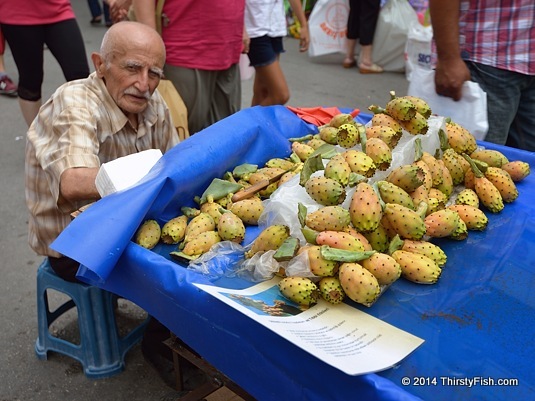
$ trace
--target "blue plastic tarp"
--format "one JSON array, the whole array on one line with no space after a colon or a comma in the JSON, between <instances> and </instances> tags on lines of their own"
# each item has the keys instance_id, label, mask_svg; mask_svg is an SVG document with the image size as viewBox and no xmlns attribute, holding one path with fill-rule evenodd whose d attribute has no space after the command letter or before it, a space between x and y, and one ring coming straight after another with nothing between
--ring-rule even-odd
<instances>
[{"instance_id":1,"label":"blue plastic tarp","mask_svg":"<svg viewBox=\"0 0 535 401\"><path fill-rule=\"evenodd\" d=\"M469 233L468 239L461 241L446 240L436 241L448 255L448 262L438 283L429 287L400 280L393 284L371 308L353 306L424 339L425 343L395 367L379 373L352 377L328 365L230 307L200 290L191 283L211 283L210 279L169 259L170 246L160 245L150 252L130 241L139 224L146 218L154 218L163 223L176 215L182 206L194 206L193 197L201 194L213 179L243 163L262 164L271 157L287 157L291 152L288 138L314 133L316 129L282 106L246 109L215 124L169 151L139 185L101 200L77 217L53 244L54 249L82 263L79 274L82 279L133 301L157 318L211 363L257 399L278 401L286 399L313 400L480 400L535 399L535 346L533 341L535 298L535 256L534 177L530 176L518 184L520 196L500 213L490 215L487 231ZM481 142L486 147L502 150L511 160L524 160L535 166L535 154ZM252 284L240 279L220 279L216 285L243 288ZM518 385L499 386L499 379L517 379ZM371 116L361 115L360 120L365 123ZM254 229L248 231L249 240L255 235Z\"/></svg>"}]
</instances>

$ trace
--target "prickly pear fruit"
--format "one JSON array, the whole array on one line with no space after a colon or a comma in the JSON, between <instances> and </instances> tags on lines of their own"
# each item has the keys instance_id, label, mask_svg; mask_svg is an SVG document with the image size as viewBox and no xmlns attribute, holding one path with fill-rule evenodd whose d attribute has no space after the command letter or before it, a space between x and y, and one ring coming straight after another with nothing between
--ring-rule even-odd
<instances>
[{"instance_id":1,"label":"prickly pear fruit","mask_svg":"<svg viewBox=\"0 0 535 401\"><path fill-rule=\"evenodd\" d=\"M245 224L252 225L258 225L258 220L263 212L264 210L264 205L261 199L257 197L253 197L251 198L245 199L235 202L231 204L229 210L233 213L237 215Z\"/></svg>"},{"instance_id":2,"label":"prickly pear fruit","mask_svg":"<svg viewBox=\"0 0 535 401\"><path fill-rule=\"evenodd\" d=\"M376 229L372 231L363 233L363 234L368 241L372 248L378 252L384 252L388 249L390 238L387 231L382 223L383 219L382 218L380 223Z\"/></svg>"},{"instance_id":3,"label":"prickly pear fruit","mask_svg":"<svg viewBox=\"0 0 535 401\"><path fill-rule=\"evenodd\" d=\"M333 179L322 176L314 176L309 178L305 184L305 190L313 200L320 204L325 206L342 204L345 199L346 195L345 188L340 183Z\"/></svg>"},{"instance_id":4,"label":"prickly pear fruit","mask_svg":"<svg viewBox=\"0 0 535 401\"><path fill-rule=\"evenodd\" d=\"M476 230L481 231L486 229L488 223L488 219L482 210L476 207L469 205L464 205L457 204L448 206L449 209L454 210L458 213L460 217L464 222L469 230Z\"/></svg>"},{"instance_id":5,"label":"prickly pear fruit","mask_svg":"<svg viewBox=\"0 0 535 401\"><path fill-rule=\"evenodd\" d=\"M376 170L376 166L372 159L367 155L364 152L353 149L349 149L342 153L344 157L349 164L352 172L362 175L368 178L373 176Z\"/></svg>"},{"instance_id":6,"label":"prickly pear fruit","mask_svg":"<svg viewBox=\"0 0 535 401\"><path fill-rule=\"evenodd\" d=\"M217 225L217 231L222 240L230 241L238 243L242 242L245 236L245 227L243 221L236 215L230 211L228 211L222 214Z\"/></svg>"},{"instance_id":7,"label":"prickly pear fruit","mask_svg":"<svg viewBox=\"0 0 535 401\"><path fill-rule=\"evenodd\" d=\"M382 208L379 196L371 185L364 182L362 182L357 185L355 192L352 196L349 208L349 213L351 222L357 231L362 232L367 232L375 230L381 221L382 215Z\"/></svg>"},{"instance_id":8,"label":"prickly pear fruit","mask_svg":"<svg viewBox=\"0 0 535 401\"><path fill-rule=\"evenodd\" d=\"M424 100L422 98L406 95L408 96L403 96L403 98L410 100L414 106L415 106L418 113L419 113L427 119L431 116L432 112L430 105Z\"/></svg>"},{"instance_id":9,"label":"prickly pear fruit","mask_svg":"<svg viewBox=\"0 0 535 401\"><path fill-rule=\"evenodd\" d=\"M323 277L332 276L338 272L339 262L332 260L328 260L322 257L321 252L321 246L317 245L308 245L299 249L298 254L303 254L301 253L307 252L310 271L316 276Z\"/></svg>"},{"instance_id":10,"label":"prickly pear fruit","mask_svg":"<svg viewBox=\"0 0 535 401\"><path fill-rule=\"evenodd\" d=\"M441 184L443 180L442 171L442 165L440 165L438 161L434 156L427 152L422 152L421 160L426 163L429 168L431 174L432 180L432 187L436 187Z\"/></svg>"},{"instance_id":11,"label":"prickly pear fruit","mask_svg":"<svg viewBox=\"0 0 535 401\"><path fill-rule=\"evenodd\" d=\"M216 226L222 213L221 211L222 207L219 203L211 201L208 201L200 205L200 212L206 213L210 215L214 220Z\"/></svg>"},{"instance_id":12,"label":"prickly pear fruit","mask_svg":"<svg viewBox=\"0 0 535 401\"><path fill-rule=\"evenodd\" d=\"M405 190L398 186L388 181L381 180L376 183L382 200L386 203L394 203L402 205L410 209L415 210L414 202L409 194Z\"/></svg>"},{"instance_id":13,"label":"prickly pear fruit","mask_svg":"<svg viewBox=\"0 0 535 401\"><path fill-rule=\"evenodd\" d=\"M315 149L308 145L304 143L298 142L293 142L291 146L292 151L298 156L301 161L305 161L315 150Z\"/></svg>"},{"instance_id":14,"label":"prickly pear fruit","mask_svg":"<svg viewBox=\"0 0 535 401\"><path fill-rule=\"evenodd\" d=\"M399 127L399 132L390 126L382 125L373 125L366 128L366 136L368 140L373 138L377 138L382 140L388 145L390 149L394 149L398 143L402 135L402 129L399 123L395 122ZM391 118L385 114L381 114L386 117ZM374 118L380 115L379 113L372 118Z\"/></svg>"},{"instance_id":15,"label":"prickly pear fruit","mask_svg":"<svg viewBox=\"0 0 535 401\"><path fill-rule=\"evenodd\" d=\"M265 167L282 169L283 170L289 170L295 167L295 163L289 160L281 158L271 158L273 159L269 159L265 164Z\"/></svg>"},{"instance_id":16,"label":"prickly pear fruit","mask_svg":"<svg viewBox=\"0 0 535 401\"><path fill-rule=\"evenodd\" d=\"M191 219L187 225L185 231L185 236L184 241L188 242L199 234L206 231L211 231L216 230L216 225L214 220L210 214L206 213L200 213L200 214Z\"/></svg>"},{"instance_id":17,"label":"prickly pear fruit","mask_svg":"<svg viewBox=\"0 0 535 401\"><path fill-rule=\"evenodd\" d=\"M505 155L501 152L496 150L488 149L478 149L471 153L470 156L473 159L482 161L488 164L488 166L501 168L503 164L510 162Z\"/></svg>"},{"instance_id":18,"label":"prickly pear fruit","mask_svg":"<svg viewBox=\"0 0 535 401\"><path fill-rule=\"evenodd\" d=\"M530 173L530 167L527 162L519 161L510 161L510 162L503 164L501 168L509 173L511 177L514 182L518 182L522 180L527 177Z\"/></svg>"},{"instance_id":19,"label":"prickly pear fruit","mask_svg":"<svg viewBox=\"0 0 535 401\"><path fill-rule=\"evenodd\" d=\"M416 164L405 164L394 168L388 175L385 180L401 188L407 192L411 193L424 183L425 178L424 171L421 167Z\"/></svg>"},{"instance_id":20,"label":"prickly pear fruit","mask_svg":"<svg viewBox=\"0 0 535 401\"><path fill-rule=\"evenodd\" d=\"M371 127L380 126L385 126L390 128L394 130L398 135L398 141L402 135L402 128L398 121L393 118L387 114L383 113L375 113L371 120ZM397 145L397 140L396 143Z\"/></svg>"},{"instance_id":21,"label":"prickly pear fruit","mask_svg":"<svg viewBox=\"0 0 535 401\"><path fill-rule=\"evenodd\" d=\"M340 280L336 277L323 277L318 283L318 285L322 298L326 301L332 304L338 304L342 302L345 296L344 291L340 283Z\"/></svg>"},{"instance_id":22,"label":"prickly pear fruit","mask_svg":"<svg viewBox=\"0 0 535 401\"><path fill-rule=\"evenodd\" d=\"M333 126L323 126L323 127L319 129L319 138L329 144L336 145L337 143L337 138L338 128Z\"/></svg>"},{"instance_id":23,"label":"prickly pear fruit","mask_svg":"<svg viewBox=\"0 0 535 401\"><path fill-rule=\"evenodd\" d=\"M340 283L346 295L355 302L366 305L371 304L376 301L380 294L381 290L378 282L374 275L357 263L342 263L339 270L339 277Z\"/></svg>"},{"instance_id":24,"label":"prickly pear fruit","mask_svg":"<svg viewBox=\"0 0 535 401\"><path fill-rule=\"evenodd\" d=\"M185 255L192 256L201 255L209 251L212 246L221 241L221 239L217 231L205 231L200 233L185 243L185 245L182 251Z\"/></svg>"},{"instance_id":25,"label":"prickly pear fruit","mask_svg":"<svg viewBox=\"0 0 535 401\"><path fill-rule=\"evenodd\" d=\"M385 107L386 113L395 119L399 122L404 121L408 121L415 116L416 112L416 108L413 103L409 100L401 97L395 97L387 103Z\"/></svg>"},{"instance_id":26,"label":"prickly pear fruit","mask_svg":"<svg viewBox=\"0 0 535 401\"><path fill-rule=\"evenodd\" d=\"M405 251L410 252L421 254L431 259L440 267L446 264L447 260L447 256L445 252L437 245L430 242L421 240L419 241L407 240L403 240L403 244L401 250Z\"/></svg>"},{"instance_id":27,"label":"prickly pear fruit","mask_svg":"<svg viewBox=\"0 0 535 401\"><path fill-rule=\"evenodd\" d=\"M305 225L314 230L319 231L341 231L350 224L350 212L346 209L337 205L332 206L325 206L313 212L306 215L305 221Z\"/></svg>"},{"instance_id":28,"label":"prickly pear fruit","mask_svg":"<svg viewBox=\"0 0 535 401\"><path fill-rule=\"evenodd\" d=\"M436 211L430 214L425 217L424 221L426 228L426 234L431 237L438 238L450 236L456 229L458 227L460 218L458 213L451 209L444 209Z\"/></svg>"},{"instance_id":29,"label":"prickly pear fruit","mask_svg":"<svg viewBox=\"0 0 535 401\"><path fill-rule=\"evenodd\" d=\"M340 113L334 116L333 116L331 120L329 121L328 126L338 128L343 125L346 124L352 124L356 123L352 115L348 113Z\"/></svg>"},{"instance_id":30,"label":"prickly pear fruit","mask_svg":"<svg viewBox=\"0 0 535 401\"><path fill-rule=\"evenodd\" d=\"M308 307L316 304L320 295L318 288L311 280L305 277L286 277L281 280L278 285L281 294L286 298L302 306Z\"/></svg>"},{"instance_id":31,"label":"prickly pear fruit","mask_svg":"<svg viewBox=\"0 0 535 401\"><path fill-rule=\"evenodd\" d=\"M354 147L359 143L360 139L359 131L355 124L344 124L339 126L337 134L337 144L344 148L348 149Z\"/></svg>"},{"instance_id":32,"label":"prickly pear fruit","mask_svg":"<svg viewBox=\"0 0 535 401\"><path fill-rule=\"evenodd\" d=\"M418 112L417 111L413 117L406 121L399 121L404 130L408 132L412 135L424 135L427 133L429 126L427 120L428 119Z\"/></svg>"},{"instance_id":33,"label":"prickly pear fruit","mask_svg":"<svg viewBox=\"0 0 535 401\"><path fill-rule=\"evenodd\" d=\"M448 198L452 194L454 185L453 183L453 179L449 171L442 159L436 159L439 166L440 166L442 175L442 182L434 187L441 191Z\"/></svg>"},{"instance_id":34,"label":"prickly pear fruit","mask_svg":"<svg viewBox=\"0 0 535 401\"><path fill-rule=\"evenodd\" d=\"M333 179L340 183L344 187L348 185L351 173L351 168L345 159L341 154L337 154L329 160L326 166L325 165L324 176L327 178Z\"/></svg>"},{"instance_id":35,"label":"prickly pear fruit","mask_svg":"<svg viewBox=\"0 0 535 401\"><path fill-rule=\"evenodd\" d=\"M161 234L161 228L156 220L149 219L144 221L137 231L135 237L135 242L139 245L147 249L152 249L157 245L160 240Z\"/></svg>"},{"instance_id":36,"label":"prickly pear fruit","mask_svg":"<svg viewBox=\"0 0 535 401\"><path fill-rule=\"evenodd\" d=\"M476 208L479 208L479 199L477 195L474 190L469 188L465 188L458 193L456 198L455 200L455 204L460 205L468 205L472 206Z\"/></svg>"},{"instance_id":37,"label":"prickly pear fruit","mask_svg":"<svg viewBox=\"0 0 535 401\"><path fill-rule=\"evenodd\" d=\"M446 132L449 146L454 149L457 153L461 154L465 153L470 154L477 149L477 145L475 137L465 128L458 124L450 121L446 123Z\"/></svg>"},{"instance_id":38,"label":"prickly pear fruit","mask_svg":"<svg viewBox=\"0 0 535 401\"><path fill-rule=\"evenodd\" d=\"M365 153L372 159L378 170L384 171L388 169L392 162L392 152L390 148L386 142L379 138L370 138L366 140L365 147Z\"/></svg>"},{"instance_id":39,"label":"prickly pear fruit","mask_svg":"<svg viewBox=\"0 0 535 401\"><path fill-rule=\"evenodd\" d=\"M363 246L365 251L370 251L374 250L373 248L366 237L365 237L363 233L357 231L353 226L350 225L343 229L344 233L345 232L356 238L361 242Z\"/></svg>"},{"instance_id":40,"label":"prickly pear fruit","mask_svg":"<svg viewBox=\"0 0 535 401\"><path fill-rule=\"evenodd\" d=\"M170 244L177 244L184 239L188 219L186 215L181 215L172 219L165 223L161 230L161 239L163 243Z\"/></svg>"},{"instance_id":41,"label":"prickly pear fruit","mask_svg":"<svg viewBox=\"0 0 535 401\"><path fill-rule=\"evenodd\" d=\"M418 240L422 238L426 231L426 227L424 221L417 212L399 204L387 203L383 211L386 219L389 225L400 237L408 239Z\"/></svg>"},{"instance_id":42,"label":"prickly pear fruit","mask_svg":"<svg viewBox=\"0 0 535 401\"><path fill-rule=\"evenodd\" d=\"M465 173L465 169L461 161L465 159L455 152L452 148L448 148L442 153L441 159L447 168L452 178L453 185L457 185L461 184L464 180Z\"/></svg>"},{"instance_id":43,"label":"prickly pear fruit","mask_svg":"<svg viewBox=\"0 0 535 401\"><path fill-rule=\"evenodd\" d=\"M468 234L468 229L466 223L461 219L459 219L459 222L456 228L448 237L449 239L458 240L464 240L467 238Z\"/></svg>"},{"instance_id":44,"label":"prickly pear fruit","mask_svg":"<svg viewBox=\"0 0 535 401\"><path fill-rule=\"evenodd\" d=\"M502 197L503 201L509 203L513 201L518 197L519 193L515 183L507 172L501 168L489 166L486 170L484 174L487 179L497 188L500 193Z\"/></svg>"},{"instance_id":45,"label":"prickly pear fruit","mask_svg":"<svg viewBox=\"0 0 535 401\"><path fill-rule=\"evenodd\" d=\"M282 244L290 235L290 230L288 226L278 224L280 225L273 225L269 226L262 231L252 243L250 248L245 254L245 258L250 258L254 256L257 252L264 252L270 250L277 250Z\"/></svg>"},{"instance_id":46,"label":"prickly pear fruit","mask_svg":"<svg viewBox=\"0 0 535 401\"><path fill-rule=\"evenodd\" d=\"M401 268L398 262L389 255L384 253L375 253L368 258L361 261L361 265L375 276L380 286L381 285L390 285L400 277L401 273Z\"/></svg>"},{"instance_id":47,"label":"prickly pear fruit","mask_svg":"<svg viewBox=\"0 0 535 401\"><path fill-rule=\"evenodd\" d=\"M464 154L463 155L470 164L473 175L473 188L479 197L480 203L493 213L499 213L504 207L502 196L499 191L493 183L489 181L468 155ZM468 170L465 179L465 185L468 175Z\"/></svg>"},{"instance_id":48,"label":"prickly pear fruit","mask_svg":"<svg viewBox=\"0 0 535 401\"><path fill-rule=\"evenodd\" d=\"M346 250L353 251L365 251L365 247L363 245L359 240L348 233L339 231L321 231L316 237L316 245L327 245L333 248Z\"/></svg>"},{"instance_id":49,"label":"prickly pear fruit","mask_svg":"<svg viewBox=\"0 0 535 401\"><path fill-rule=\"evenodd\" d=\"M433 260L422 254L400 250L397 250L392 253L392 257L399 263L402 271L402 277L410 281L421 284L433 284L437 282L441 274L442 270Z\"/></svg>"}]
</instances>

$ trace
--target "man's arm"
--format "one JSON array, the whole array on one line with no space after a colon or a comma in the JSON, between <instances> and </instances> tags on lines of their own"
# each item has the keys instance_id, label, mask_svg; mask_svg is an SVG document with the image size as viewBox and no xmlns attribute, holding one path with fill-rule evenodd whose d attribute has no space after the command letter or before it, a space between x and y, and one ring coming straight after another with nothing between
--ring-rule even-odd
<instances>
[{"instance_id":1,"label":"man's arm","mask_svg":"<svg viewBox=\"0 0 535 401\"><path fill-rule=\"evenodd\" d=\"M453 98L455 100L460 100L462 95L462 86L465 81L470 80L470 73L460 54L459 33L459 18L460 0L429 0L429 8L434 38L437 49L437 60L435 80L436 90L437 94Z\"/></svg>"},{"instance_id":2,"label":"man's arm","mask_svg":"<svg viewBox=\"0 0 535 401\"><path fill-rule=\"evenodd\" d=\"M147 25L155 29L156 29L156 23L155 14L156 8L154 0L132 0L132 5L135 13L136 19L139 22Z\"/></svg>"},{"instance_id":3,"label":"man's arm","mask_svg":"<svg viewBox=\"0 0 535 401\"><path fill-rule=\"evenodd\" d=\"M82 168L69 168L63 172L60 178L60 196L66 201L74 203L80 201L94 201L100 199L100 195L97 189L95 181L99 168Z\"/></svg>"}]
</instances>

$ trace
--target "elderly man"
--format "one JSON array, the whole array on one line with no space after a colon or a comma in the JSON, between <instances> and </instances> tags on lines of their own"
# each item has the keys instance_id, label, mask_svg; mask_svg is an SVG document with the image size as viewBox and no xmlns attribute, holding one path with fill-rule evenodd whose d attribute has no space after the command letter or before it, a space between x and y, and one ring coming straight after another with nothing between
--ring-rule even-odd
<instances>
[{"instance_id":1,"label":"elderly man","mask_svg":"<svg viewBox=\"0 0 535 401\"><path fill-rule=\"evenodd\" d=\"M101 164L120 157L147 149L159 149L164 153L180 141L170 118L168 108L156 89L162 76L162 70L165 60L165 48L160 37L153 29L135 22L121 22L111 27L104 36L100 52L91 54L95 70L88 78L67 83L61 86L43 106L29 130L26 152L26 198L30 213L29 226L29 244L36 253L49 257L52 268L64 279L73 281L78 268L77 263L53 251L49 246L70 221L70 213L78 208L99 198L95 178Z\"/></svg>"}]
</instances>

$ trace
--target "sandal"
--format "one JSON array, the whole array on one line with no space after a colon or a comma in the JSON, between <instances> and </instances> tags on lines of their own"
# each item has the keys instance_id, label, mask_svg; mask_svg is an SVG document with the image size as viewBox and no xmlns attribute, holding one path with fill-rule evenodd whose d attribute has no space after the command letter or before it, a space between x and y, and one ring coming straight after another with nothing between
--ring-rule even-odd
<instances>
[{"instance_id":1,"label":"sandal","mask_svg":"<svg viewBox=\"0 0 535 401\"><path fill-rule=\"evenodd\" d=\"M378 73L382 73L383 72L383 68L374 63L368 66L363 64L359 64L359 72L362 74Z\"/></svg>"},{"instance_id":2,"label":"sandal","mask_svg":"<svg viewBox=\"0 0 535 401\"><path fill-rule=\"evenodd\" d=\"M90 20L90 24L93 25L98 25L102 23L102 17L100 16L96 16L98 17L95 17Z\"/></svg>"},{"instance_id":3,"label":"sandal","mask_svg":"<svg viewBox=\"0 0 535 401\"><path fill-rule=\"evenodd\" d=\"M356 60L353 60L349 61L345 60L342 65L343 65L344 68L352 68L356 66Z\"/></svg>"}]
</instances>

